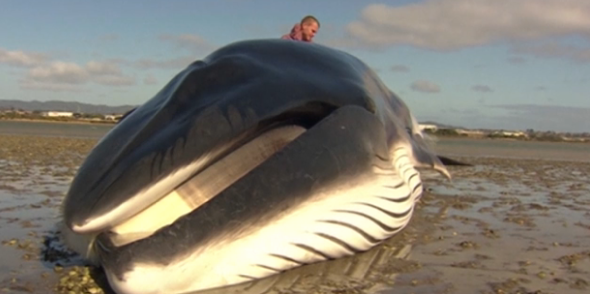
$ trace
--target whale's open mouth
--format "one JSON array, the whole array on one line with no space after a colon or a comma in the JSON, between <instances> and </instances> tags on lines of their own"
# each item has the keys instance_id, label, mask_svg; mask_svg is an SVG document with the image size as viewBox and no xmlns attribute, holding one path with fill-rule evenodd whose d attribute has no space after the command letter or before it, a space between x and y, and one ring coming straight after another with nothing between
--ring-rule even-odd
<instances>
[{"instance_id":1,"label":"whale's open mouth","mask_svg":"<svg viewBox=\"0 0 590 294\"><path fill-rule=\"evenodd\" d=\"M148 236L156 230L171 223L179 217L195 209L222 191L307 130L334 111L335 107L322 103L307 103L307 104L287 110L269 119L258 122L249 130L245 130L236 136L205 151L190 161L178 164L168 175L147 183L134 195L128 195L126 201L102 214L88 217L82 222L72 225L74 232L85 233L108 229L114 233L114 242L119 246ZM148 166L140 166L139 168L158 169L158 160L165 161L165 151L161 158L155 158L153 163ZM127 173L134 173L133 166L127 166Z\"/></svg>"},{"instance_id":2,"label":"whale's open mouth","mask_svg":"<svg viewBox=\"0 0 590 294\"><path fill-rule=\"evenodd\" d=\"M198 164L202 168L197 172L186 177L184 173L174 174L169 177L181 177L181 183L168 193L162 196L155 202L131 217L115 225L110 229L112 242L118 247L149 236L162 227L172 224L178 218L191 212L217 195L298 137L303 133L333 111L330 107L319 105L308 105L282 114L271 123L261 123L266 127L261 127L253 134L233 144L224 152L212 153L205 164ZM160 181L177 181L179 180L165 178Z\"/></svg>"},{"instance_id":3,"label":"whale's open mouth","mask_svg":"<svg viewBox=\"0 0 590 294\"><path fill-rule=\"evenodd\" d=\"M113 241L115 245L120 246L151 235L154 231L172 223L179 217L185 215L194 210L242 177L269 157L274 154L305 131L303 127L295 125L273 128L218 159L197 174L187 179L171 192L161 198L156 202L129 219L113 227L111 231L117 234Z\"/></svg>"}]
</instances>

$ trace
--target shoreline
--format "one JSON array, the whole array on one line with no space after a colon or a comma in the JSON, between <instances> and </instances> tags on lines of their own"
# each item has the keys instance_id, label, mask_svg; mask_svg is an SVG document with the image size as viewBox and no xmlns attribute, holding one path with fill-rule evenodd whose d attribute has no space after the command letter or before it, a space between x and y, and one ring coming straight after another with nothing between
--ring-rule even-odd
<instances>
[{"instance_id":1,"label":"shoreline","mask_svg":"<svg viewBox=\"0 0 590 294\"><path fill-rule=\"evenodd\" d=\"M114 125L117 123L115 122L106 121L74 120L66 120L32 119L25 119L21 118L17 119L12 119L1 118L0 121L15 122L41 123L65 124L85 124L83 125L90 124L110 125Z\"/></svg>"},{"instance_id":2,"label":"shoreline","mask_svg":"<svg viewBox=\"0 0 590 294\"><path fill-rule=\"evenodd\" d=\"M590 144L590 140L583 141L579 140L548 140L528 139L524 139L505 137L496 137L474 136L455 136L449 135L431 134L427 133L427 135L434 137L435 139L454 140L467 140L488 141L492 141L515 142L528 142L551 143L565 143L586 144Z\"/></svg>"},{"instance_id":3,"label":"shoreline","mask_svg":"<svg viewBox=\"0 0 590 294\"><path fill-rule=\"evenodd\" d=\"M503 138L499 137L495 138L485 137L467 137L469 136L462 137L454 136L434 135L430 134L428 135L433 136L437 139L442 139L450 141L451 140L467 140L488 141L492 141L515 142L527 142L550 143L569 143L582 144L586 143L587 145L590 141L568 140L541 140L529 139L507 138Z\"/></svg>"},{"instance_id":4,"label":"shoreline","mask_svg":"<svg viewBox=\"0 0 590 294\"><path fill-rule=\"evenodd\" d=\"M439 134L425 133L428 135L434 137L436 141L441 139L448 140L465 140L488 141L501 141L524 142L532 142L555 143L565 143L586 144L590 144L590 140L549 140L527 139L504 137L469 136L460 136ZM39 119L15 118L0 118L0 122L4 121L11 122L43 123L60 124L68 124L91 125L100 125L113 126L118 123L115 121L101 121L79 120L61 120Z\"/></svg>"}]
</instances>

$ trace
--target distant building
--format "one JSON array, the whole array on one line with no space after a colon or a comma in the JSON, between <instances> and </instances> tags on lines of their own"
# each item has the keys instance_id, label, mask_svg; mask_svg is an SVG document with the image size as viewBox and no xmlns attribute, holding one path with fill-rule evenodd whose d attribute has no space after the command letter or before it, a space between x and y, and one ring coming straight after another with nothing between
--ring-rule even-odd
<instances>
[{"instance_id":1,"label":"distant building","mask_svg":"<svg viewBox=\"0 0 590 294\"><path fill-rule=\"evenodd\" d=\"M420 130L424 131L428 130L432 131L436 131L438 128L438 126L433 124L419 124L419 126Z\"/></svg>"},{"instance_id":2,"label":"distant building","mask_svg":"<svg viewBox=\"0 0 590 294\"><path fill-rule=\"evenodd\" d=\"M507 137L525 137L526 135L526 133L521 131L501 131L500 134Z\"/></svg>"},{"instance_id":3,"label":"distant building","mask_svg":"<svg viewBox=\"0 0 590 294\"><path fill-rule=\"evenodd\" d=\"M121 119L122 115L118 114L117 115L111 114L107 115L104 115L104 119L106 120L115 121Z\"/></svg>"},{"instance_id":4,"label":"distant building","mask_svg":"<svg viewBox=\"0 0 590 294\"><path fill-rule=\"evenodd\" d=\"M461 135L474 136L484 136L485 134L483 131L479 130L461 129L456 129L456 132Z\"/></svg>"},{"instance_id":5,"label":"distant building","mask_svg":"<svg viewBox=\"0 0 590 294\"><path fill-rule=\"evenodd\" d=\"M73 117L74 115L74 113L72 112L63 112L53 111L50 111L43 113L43 116L50 117Z\"/></svg>"}]
</instances>

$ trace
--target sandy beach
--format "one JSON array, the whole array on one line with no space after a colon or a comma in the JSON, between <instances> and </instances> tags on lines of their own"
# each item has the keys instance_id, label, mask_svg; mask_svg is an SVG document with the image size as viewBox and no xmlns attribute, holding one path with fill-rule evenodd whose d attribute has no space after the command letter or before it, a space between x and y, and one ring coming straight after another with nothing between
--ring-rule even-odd
<instances>
[{"instance_id":1,"label":"sandy beach","mask_svg":"<svg viewBox=\"0 0 590 294\"><path fill-rule=\"evenodd\" d=\"M556 155L559 145L552 145L552 150L523 148L519 151L482 156L480 148L448 144L437 147L438 151L474 165L469 167L449 167L454 180L450 181L430 173L423 174L427 191L420 202L410 225L401 233L373 250L351 257L304 267L249 284L203 292L208 294L219 293L587 293L590 287L590 166L584 154L573 156L566 149L561 157ZM0 135L0 272L0 288L3 293L110 293L99 270L85 267L76 256L69 254L61 248L56 236L55 225L59 220L59 206L77 167L98 139L44 137L28 135Z\"/></svg>"}]
</instances>

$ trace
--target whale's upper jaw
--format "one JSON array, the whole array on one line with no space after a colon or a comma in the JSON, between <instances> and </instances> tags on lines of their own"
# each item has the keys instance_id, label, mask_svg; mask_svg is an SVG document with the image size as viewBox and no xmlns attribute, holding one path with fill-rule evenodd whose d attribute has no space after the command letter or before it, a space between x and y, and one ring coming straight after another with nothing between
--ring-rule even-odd
<instances>
[{"instance_id":1,"label":"whale's upper jaw","mask_svg":"<svg viewBox=\"0 0 590 294\"><path fill-rule=\"evenodd\" d=\"M292 44L280 41L265 40L244 42L227 46L213 53L202 61L194 62L176 76L156 95L131 113L96 145L80 168L67 194L63 207L64 221L74 232L85 233L99 232L113 226L154 202L213 161L269 127L282 124L297 124L309 127L342 105L356 105L375 113L376 104L362 82L363 70L369 70L364 64L347 54L317 45L305 44Z\"/></svg>"}]
</instances>

